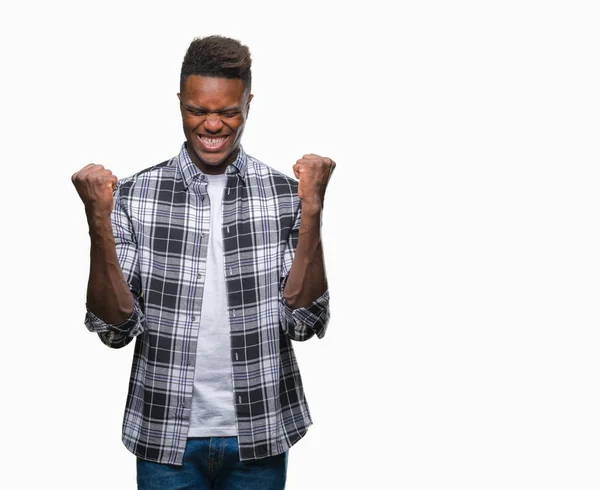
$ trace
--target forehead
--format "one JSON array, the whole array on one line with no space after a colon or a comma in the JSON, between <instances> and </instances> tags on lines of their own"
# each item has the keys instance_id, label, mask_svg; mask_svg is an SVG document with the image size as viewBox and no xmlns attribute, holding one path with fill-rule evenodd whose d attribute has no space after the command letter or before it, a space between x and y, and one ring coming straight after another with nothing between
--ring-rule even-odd
<instances>
[{"instance_id":1,"label":"forehead","mask_svg":"<svg viewBox=\"0 0 600 490\"><path fill-rule=\"evenodd\" d=\"M186 79L181 96L188 102L204 107L209 108L212 106L218 107L239 105L242 101L244 93L243 81L239 79L232 79L195 75L191 75Z\"/></svg>"}]
</instances>

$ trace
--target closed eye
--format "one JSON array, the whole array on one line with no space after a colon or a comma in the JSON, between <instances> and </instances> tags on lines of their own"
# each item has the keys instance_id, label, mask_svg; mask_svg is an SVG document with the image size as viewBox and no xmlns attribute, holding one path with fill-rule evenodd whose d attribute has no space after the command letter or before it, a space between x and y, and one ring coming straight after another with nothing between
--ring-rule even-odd
<instances>
[{"instance_id":1,"label":"closed eye","mask_svg":"<svg viewBox=\"0 0 600 490\"><path fill-rule=\"evenodd\" d=\"M189 113L195 116L206 116L207 114L207 112L205 111L189 109L186 109L188 113Z\"/></svg>"},{"instance_id":2,"label":"closed eye","mask_svg":"<svg viewBox=\"0 0 600 490\"><path fill-rule=\"evenodd\" d=\"M225 111L220 113L221 116L227 118L232 118L237 117L240 113L240 111Z\"/></svg>"}]
</instances>

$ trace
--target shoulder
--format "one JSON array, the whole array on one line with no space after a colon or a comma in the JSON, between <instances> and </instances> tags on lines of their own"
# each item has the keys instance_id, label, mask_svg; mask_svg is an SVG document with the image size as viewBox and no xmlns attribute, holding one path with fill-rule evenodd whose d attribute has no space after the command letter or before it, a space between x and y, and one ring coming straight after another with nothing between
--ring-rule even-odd
<instances>
[{"instance_id":1,"label":"shoulder","mask_svg":"<svg viewBox=\"0 0 600 490\"><path fill-rule=\"evenodd\" d=\"M298 183L297 180L251 156L247 155L247 159L248 169L247 167L248 176L252 179L256 179L257 184L263 186L272 188L274 193L278 195L282 195L297 196Z\"/></svg>"},{"instance_id":2,"label":"shoulder","mask_svg":"<svg viewBox=\"0 0 600 490\"><path fill-rule=\"evenodd\" d=\"M177 172L176 158L172 158L152 166L139 171L132 175L119 180L115 192L122 196L126 196L141 188L146 188L153 183L155 185L165 180L175 181Z\"/></svg>"}]
</instances>

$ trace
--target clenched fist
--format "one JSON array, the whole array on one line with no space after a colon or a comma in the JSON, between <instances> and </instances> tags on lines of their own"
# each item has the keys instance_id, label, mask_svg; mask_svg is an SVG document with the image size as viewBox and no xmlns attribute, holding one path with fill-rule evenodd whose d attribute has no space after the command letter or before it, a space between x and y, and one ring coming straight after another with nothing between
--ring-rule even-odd
<instances>
[{"instance_id":1,"label":"clenched fist","mask_svg":"<svg viewBox=\"0 0 600 490\"><path fill-rule=\"evenodd\" d=\"M302 202L302 209L304 214L308 213L317 214L321 212L323 208L324 199L326 188L336 164L332 159L313 154L306 154L296 162L293 168L294 174L299 180L298 191L298 195Z\"/></svg>"},{"instance_id":2,"label":"clenched fist","mask_svg":"<svg viewBox=\"0 0 600 490\"><path fill-rule=\"evenodd\" d=\"M113 190L117 183L118 179L114 176L110 170L106 169L101 165L93 164L88 164L72 176L72 181L78 193L84 204L89 217L104 217L109 216L113 208Z\"/></svg>"}]
</instances>

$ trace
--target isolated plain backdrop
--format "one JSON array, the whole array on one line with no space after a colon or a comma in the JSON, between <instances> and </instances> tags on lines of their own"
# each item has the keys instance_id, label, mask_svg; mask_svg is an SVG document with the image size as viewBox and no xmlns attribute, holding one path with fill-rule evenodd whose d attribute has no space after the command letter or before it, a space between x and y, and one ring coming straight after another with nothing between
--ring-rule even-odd
<instances>
[{"instance_id":1,"label":"isolated plain backdrop","mask_svg":"<svg viewBox=\"0 0 600 490\"><path fill-rule=\"evenodd\" d=\"M295 345L315 426L291 451L288 489L375 488L419 490L596 489L600 487L599 215L600 45L598 2L538 1L273 2L66 2L5 2L0 9L2 169L2 295L1 390L2 488L129 489L135 486L135 461L119 440L133 347L111 351L83 326L89 242L83 208L70 181L71 174L89 162L103 163L121 178L176 155L183 140L177 98L180 63L193 37L220 33L249 45L253 56L253 102L243 141L247 153L292 176L292 164L307 151L329 156L339 163L327 194L323 235L332 299L332 319L326 338Z\"/></svg>"}]
</instances>

